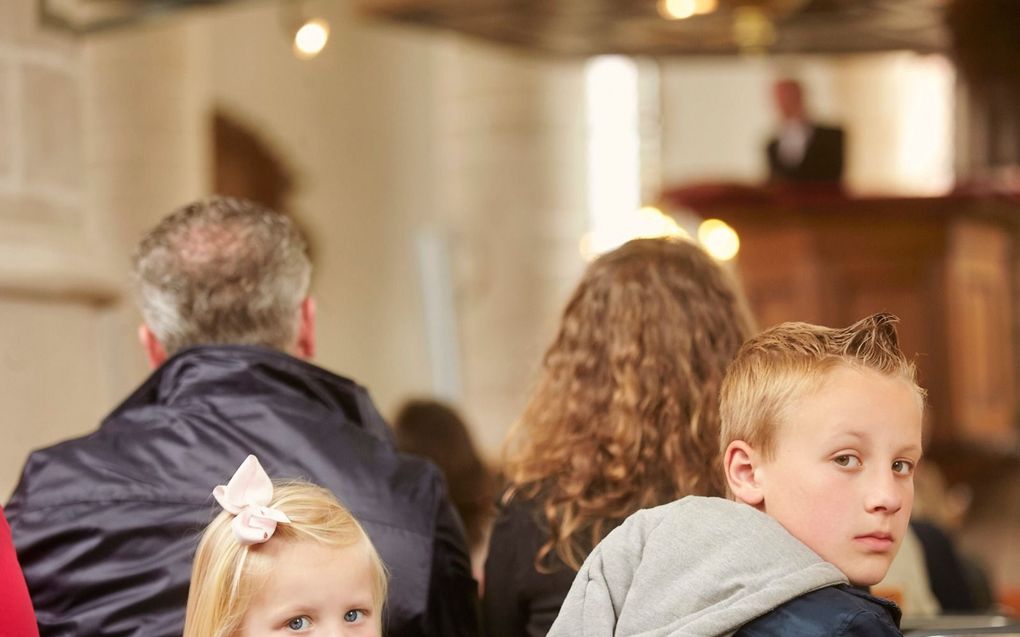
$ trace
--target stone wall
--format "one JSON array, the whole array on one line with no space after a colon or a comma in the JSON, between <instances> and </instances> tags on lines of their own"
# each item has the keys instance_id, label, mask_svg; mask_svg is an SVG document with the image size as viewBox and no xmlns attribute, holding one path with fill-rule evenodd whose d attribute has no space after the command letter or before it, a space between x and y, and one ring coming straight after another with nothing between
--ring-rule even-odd
<instances>
[{"instance_id":1,"label":"stone wall","mask_svg":"<svg viewBox=\"0 0 1020 637\"><path fill-rule=\"evenodd\" d=\"M172 22L157 28L84 39L40 28L34 0L0 2L0 334L0 502L12 491L29 450L95 429L100 418L144 376L143 360L133 344L137 316L128 297L128 255L140 232L158 216L203 191L204 132L199 116L203 92L190 90L197 84L194 60L180 51L192 51L188 26Z\"/></svg>"},{"instance_id":2,"label":"stone wall","mask_svg":"<svg viewBox=\"0 0 1020 637\"><path fill-rule=\"evenodd\" d=\"M103 308L116 299L119 291L107 259L101 229L89 213L84 179L83 68L79 45L69 38L41 32L35 25L35 6L31 1L0 2L0 331L3 335L0 350L0 496L4 500L12 488L29 449L94 426L108 392L101 362Z\"/></svg>"}]
</instances>

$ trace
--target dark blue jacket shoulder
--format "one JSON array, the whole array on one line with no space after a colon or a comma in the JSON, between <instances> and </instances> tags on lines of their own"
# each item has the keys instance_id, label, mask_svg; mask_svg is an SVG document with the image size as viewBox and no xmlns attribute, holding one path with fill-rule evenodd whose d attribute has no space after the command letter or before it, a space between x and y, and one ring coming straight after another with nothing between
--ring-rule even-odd
<instances>
[{"instance_id":1,"label":"dark blue jacket shoulder","mask_svg":"<svg viewBox=\"0 0 1020 637\"><path fill-rule=\"evenodd\" d=\"M901 613L898 607L891 601L873 596L852 586L841 585L823 588L798 597L744 626L736 633L734 637L901 637L898 627Z\"/></svg>"}]
</instances>

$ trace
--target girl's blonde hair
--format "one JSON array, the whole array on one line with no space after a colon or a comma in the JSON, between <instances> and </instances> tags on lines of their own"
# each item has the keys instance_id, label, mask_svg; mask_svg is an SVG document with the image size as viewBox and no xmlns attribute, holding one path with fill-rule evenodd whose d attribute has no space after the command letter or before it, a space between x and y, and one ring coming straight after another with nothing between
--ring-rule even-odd
<instances>
[{"instance_id":1,"label":"girl's blonde hair","mask_svg":"<svg viewBox=\"0 0 1020 637\"><path fill-rule=\"evenodd\" d=\"M550 535L536 556L536 567L545 571L553 554L576 570L594 545L631 513L688 495L723 495L725 491L717 446L719 437L718 392L726 366L752 329L743 295L731 277L704 252L688 240L644 239L632 241L592 262L565 308L556 338L545 354L543 369L523 413L508 439L504 471L510 486L504 494L505 503L518 495L534 500Z\"/></svg>"},{"instance_id":2,"label":"girl's blonde hair","mask_svg":"<svg viewBox=\"0 0 1020 637\"><path fill-rule=\"evenodd\" d=\"M384 565L361 526L327 489L305 482L274 483L274 496L269 506L282 512L290 519L290 523L280 523L267 543L244 546L235 537L231 525L235 516L224 510L208 526L198 546L192 572L183 637L231 637L236 634L256 594L272 570L272 557L261 549L269 543L312 541L339 548L362 544L368 552L373 571L373 598L376 603L376 619L381 622L387 587L387 577Z\"/></svg>"}]
</instances>

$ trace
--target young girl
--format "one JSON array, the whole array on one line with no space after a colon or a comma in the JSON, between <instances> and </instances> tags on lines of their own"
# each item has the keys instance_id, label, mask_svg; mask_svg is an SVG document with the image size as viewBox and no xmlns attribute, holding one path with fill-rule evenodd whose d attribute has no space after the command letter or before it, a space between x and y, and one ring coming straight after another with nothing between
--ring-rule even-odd
<instances>
[{"instance_id":1,"label":"young girl","mask_svg":"<svg viewBox=\"0 0 1020 637\"><path fill-rule=\"evenodd\" d=\"M213 494L224 510L206 529L195 555L183 637L257 637L294 634L380 637L387 582L384 566L362 527L329 491L305 482L273 484L254 456L248 456L226 486L217 486Z\"/></svg>"}]
</instances>

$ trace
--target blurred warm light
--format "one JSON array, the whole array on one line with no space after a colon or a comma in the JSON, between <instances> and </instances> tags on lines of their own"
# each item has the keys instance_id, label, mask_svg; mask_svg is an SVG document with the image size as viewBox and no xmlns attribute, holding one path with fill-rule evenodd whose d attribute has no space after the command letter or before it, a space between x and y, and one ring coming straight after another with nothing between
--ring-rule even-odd
<instances>
[{"instance_id":1,"label":"blurred warm light","mask_svg":"<svg viewBox=\"0 0 1020 637\"><path fill-rule=\"evenodd\" d=\"M685 19L691 17L695 14L696 5L695 0L659 0L658 5L658 11L663 18L670 20L676 20Z\"/></svg>"},{"instance_id":2,"label":"blurred warm light","mask_svg":"<svg viewBox=\"0 0 1020 637\"><path fill-rule=\"evenodd\" d=\"M739 238L735 230L723 221L718 219L707 219L700 224L697 232L699 241L708 253L714 258L720 261L727 261L735 257L739 250L740 244Z\"/></svg>"},{"instance_id":3,"label":"blurred warm light","mask_svg":"<svg viewBox=\"0 0 1020 637\"><path fill-rule=\"evenodd\" d=\"M673 219L654 206L646 206L616 220L610 225L603 225L582 237L579 248L582 257L590 261L598 256L615 248L632 239L643 238L675 237L691 240L690 234Z\"/></svg>"},{"instance_id":4,"label":"blurred warm light","mask_svg":"<svg viewBox=\"0 0 1020 637\"><path fill-rule=\"evenodd\" d=\"M651 238L677 236L689 236L686 231L681 228L672 217L670 217L654 206L646 206L639 209L634 215L632 236L628 238Z\"/></svg>"},{"instance_id":5,"label":"blurred warm light","mask_svg":"<svg viewBox=\"0 0 1020 637\"><path fill-rule=\"evenodd\" d=\"M663 18L669 20L677 20L689 18L695 15L702 15L715 11L718 5L718 0L659 0L657 4L658 11Z\"/></svg>"},{"instance_id":6,"label":"blurred warm light","mask_svg":"<svg viewBox=\"0 0 1020 637\"><path fill-rule=\"evenodd\" d=\"M304 59L310 59L319 54L327 44L329 37L329 24L324 20L317 18L306 21L296 32L294 38L294 51L297 56Z\"/></svg>"}]
</instances>

